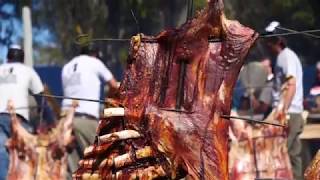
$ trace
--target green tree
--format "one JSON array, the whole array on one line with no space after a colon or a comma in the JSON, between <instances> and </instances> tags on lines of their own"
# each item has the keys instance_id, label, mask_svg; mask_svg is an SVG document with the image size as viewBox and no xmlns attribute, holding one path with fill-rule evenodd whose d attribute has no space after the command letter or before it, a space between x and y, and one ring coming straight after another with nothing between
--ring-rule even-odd
<instances>
[{"instance_id":1,"label":"green tree","mask_svg":"<svg viewBox=\"0 0 320 180\"><path fill-rule=\"evenodd\" d=\"M225 1L228 5L228 11L232 17L238 19L242 23L251 27L262 33L264 29L271 21L275 20L280 22L281 26L299 30L313 29L320 28L320 24L319 23L320 19L319 15L320 15L319 9L320 5L319 1L315 0L268 0L244 0L238 1L234 0ZM320 53L315 49L319 49L319 40L301 35L287 37L288 42L289 46L293 48L302 58L305 63L311 64L320 59ZM258 40L258 47L260 44L260 48L257 48L257 54L266 54L265 49L261 46L262 42Z\"/></svg>"},{"instance_id":2,"label":"green tree","mask_svg":"<svg viewBox=\"0 0 320 180\"><path fill-rule=\"evenodd\" d=\"M55 42L58 46L57 47L61 53L61 57L66 57L56 62L62 64L75 55L76 49L74 43L75 37L82 33L87 33L96 38L129 38L139 31L148 35L154 35L166 28L174 27L185 22L187 5L187 0L152 0L95 0L91 1L79 0L46 0L33 3L33 21L36 28L45 28L50 29L50 31L55 38ZM108 60L107 64L110 66L117 63L119 60L123 62L126 58L128 47L128 43L110 42L100 42L99 44L103 47L105 56ZM140 25L136 24L131 12L132 10ZM51 55L57 55L57 52ZM40 58L48 58L43 56ZM49 58L56 59L58 58Z\"/></svg>"},{"instance_id":3,"label":"green tree","mask_svg":"<svg viewBox=\"0 0 320 180\"><path fill-rule=\"evenodd\" d=\"M47 0L43 1L39 0L35 1L26 0L20 1L15 1L4 1L16 5L16 11L15 18L20 18L20 13L22 5L26 4L32 7L33 19L34 28L38 30L48 30L52 36L47 44L35 44L35 50L42 53L37 53L37 59L42 63L51 62L62 65L77 53L74 43L75 37L82 33L88 33L97 38L129 38L139 31L148 35L154 35L164 29L178 26L185 22L187 11L187 0L82 0ZM229 18L238 20L243 24L251 27L259 32L263 32L264 28L270 21L275 20L280 21L282 26L300 30L307 29L314 29L320 27L320 1L314 0L224 0L225 4L226 13ZM298 54L304 57L306 63L311 63L320 59L320 51L317 51L320 45L320 41L303 36L292 36L288 38L290 46L298 52ZM98 42L104 50L105 57L109 66L120 61L124 61L127 53L128 43L112 42ZM261 42L258 41L257 46L253 51L256 56L266 53ZM198 10L204 7L207 0L194 0L194 9ZM132 10L139 22L139 26L137 26L131 13ZM0 44L7 41L0 37ZM1 0L0 5L0 11L3 4ZM2 19L6 16L0 13ZM10 37L10 27L8 33Z\"/></svg>"}]
</instances>

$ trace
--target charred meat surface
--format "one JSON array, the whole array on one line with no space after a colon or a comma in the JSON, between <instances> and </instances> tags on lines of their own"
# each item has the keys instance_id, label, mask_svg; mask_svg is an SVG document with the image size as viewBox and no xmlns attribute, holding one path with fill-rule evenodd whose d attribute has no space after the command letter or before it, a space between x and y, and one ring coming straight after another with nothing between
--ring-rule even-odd
<instances>
[{"instance_id":1,"label":"charred meat surface","mask_svg":"<svg viewBox=\"0 0 320 180\"><path fill-rule=\"evenodd\" d=\"M230 111L233 88L244 60L245 56L257 37L254 31L241 25L235 21L227 20L223 13L223 4L221 0L212 0L208 2L208 7L191 20L178 29L167 30L154 37L140 35L133 37L126 72L120 88L119 109L108 110L108 117L101 120L97 133L97 139L94 145L89 147L85 151L85 158L80 163L80 168L74 175L74 179L88 179L92 178L105 179L151 179L160 178L177 179L185 177L189 179L197 179L228 180L228 134L229 122L219 116L228 115ZM219 39L219 42L208 42L209 38ZM119 113L123 108L123 114Z\"/></svg>"},{"instance_id":2,"label":"charred meat surface","mask_svg":"<svg viewBox=\"0 0 320 180\"><path fill-rule=\"evenodd\" d=\"M320 179L320 149L314 158L310 165L305 172L304 176L305 180L311 180Z\"/></svg>"}]
</instances>

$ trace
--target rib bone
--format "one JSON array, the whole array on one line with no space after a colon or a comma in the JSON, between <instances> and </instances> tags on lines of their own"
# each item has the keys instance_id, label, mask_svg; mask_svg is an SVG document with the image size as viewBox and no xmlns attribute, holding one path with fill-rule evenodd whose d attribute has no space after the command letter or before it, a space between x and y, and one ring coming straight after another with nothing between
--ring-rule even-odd
<instances>
[{"instance_id":1,"label":"rib bone","mask_svg":"<svg viewBox=\"0 0 320 180\"><path fill-rule=\"evenodd\" d=\"M104 110L104 115L106 118L111 117L124 116L125 112L124 113L124 108L108 108Z\"/></svg>"},{"instance_id":2,"label":"rib bone","mask_svg":"<svg viewBox=\"0 0 320 180\"><path fill-rule=\"evenodd\" d=\"M132 164L135 160L132 156L133 156L132 153L127 153L120 156L114 158L106 159L100 164L100 168L102 168L106 166L110 167L114 166L115 168L119 168L124 166ZM154 153L149 145L146 148L140 149L135 152L134 151L134 155L137 160L145 158L151 157L155 154Z\"/></svg>"},{"instance_id":3,"label":"rib bone","mask_svg":"<svg viewBox=\"0 0 320 180\"><path fill-rule=\"evenodd\" d=\"M104 143L108 142L119 141L117 140L133 139L141 137L140 133L136 131L132 130L123 130L125 131L115 132L110 134L104 135L99 137L100 142Z\"/></svg>"},{"instance_id":4,"label":"rib bone","mask_svg":"<svg viewBox=\"0 0 320 180\"><path fill-rule=\"evenodd\" d=\"M122 171L117 172L116 175L115 179L126 179L131 180L140 179L147 180L151 180L156 178L165 176L165 172L163 168L160 166L150 166L150 167L143 169L138 169L134 171L129 174L125 173Z\"/></svg>"}]
</instances>

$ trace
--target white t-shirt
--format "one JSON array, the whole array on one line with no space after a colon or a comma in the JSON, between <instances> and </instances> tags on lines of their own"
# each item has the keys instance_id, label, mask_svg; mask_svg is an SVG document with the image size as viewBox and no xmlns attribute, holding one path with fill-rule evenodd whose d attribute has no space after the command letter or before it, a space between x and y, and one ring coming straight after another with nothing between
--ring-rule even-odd
<instances>
[{"instance_id":1,"label":"white t-shirt","mask_svg":"<svg viewBox=\"0 0 320 180\"><path fill-rule=\"evenodd\" d=\"M99 100L100 96L100 92L101 78L105 83L113 79L113 75L101 61L97 58L85 55L81 55L74 58L68 63L63 67L62 74L62 78L64 94L65 96L79 98L84 98L96 100ZM79 106L76 110L76 112L88 114L99 118L99 110L100 104L96 102L79 101ZM62 101L64 107L70 106L72 104L72 100L66 99Z\"/></svg>"},{"instance_id":2,"label":"white t-shirt","mask_svg":"<svg viewBox=\"0 0 320 180\"><path fill-rule=\"evenodd\" d=\"M42 92L44 88L40 78L36 72L31 68L21 63L7 63L0 65L0 112L7 112L7 106L8 100L12 100L16 109L17 107L16 113L22 116L27 120L29 120L29 112L28 107L29 105L28 100L29 90L34 94L38 94Z\"/></svg>"},{"instance_id":3,"label":"white t-shirt","mask_svg":"<svg viewBox=\"0 0 320 180\"><path fill-rule=\"evenodd\" d=\"M275 84L276 89L273 94L274 99L277 104L279 100L279 92L281 85L285 79L287 77L291 76L295 77L296 81L296 91L293 99L288 111L290 113L302 113L303 111L303 75L302 66L300 61L298 57L291 49L287 48L284 48L280 53L277 58L277 60L275 68L275 78L276 86Z\"/></svg>"}]
</instances>

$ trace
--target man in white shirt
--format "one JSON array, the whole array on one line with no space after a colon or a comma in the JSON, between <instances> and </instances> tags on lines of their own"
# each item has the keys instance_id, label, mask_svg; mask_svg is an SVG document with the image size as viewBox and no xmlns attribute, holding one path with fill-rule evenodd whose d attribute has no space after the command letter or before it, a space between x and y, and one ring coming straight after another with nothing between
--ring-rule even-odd
<instances>
[{"instance_id":1,"label":"man in white shirt","mask_svg":"<svg viewBox=\"0 0 320 180\"><path fill-rule=\"evenodd\" d=\"M285 99L285 103L283 109L279 113L279 115L287 114L291 117L288 122L289 129L288 144L288 149L293 171L294 175L294 178L298 180L303 179L302 174L302 160L300 156L301 148L301 142L299 136L303 129L303 120L302 116L303 108L303 77L302 66L300 61L297 55L290 49L286 45L285 40L281 37L275 37L268 39L267 45L273 54L277 55L275 70L275 84L273 94L274 104L275 106L279 102L281 86L286 80L288 85L287 97L286 95Z\"/></svg>"},{"instance_id":2,"label":"man in white shirt","mask_svg":"<svg viewBox=\"0 0 320 180\"><path fill-rule=\"evenodd\" d=\"M90 44L90 45L82 48L80 55L74 58L68 63L63 67L62 74L62 78L64 94L67 97L84 98L96 100L100 99L101 85L101 80L109 85L111 89L118 89L118 84L112 74L102 62L98 58L99 52L97 48ZM95 139L96 129L98 125L98 120L100 113L100 104L96 102L80 101L78 107L76 111L74 122L74 131L76 138L78 146L78 157L73 153L72 161L70 165L72 171L76 170L77 166L78 158L82 157L83 150L88 146L93 143ZM67 107L71 105L71 100L65 99L63 101L63 106Z\"/></svg>"},{"instance_id":3,"label":"man in white shirt","mask_svg":"<svg viewBox=\"0 0 320 180\"><path fill-rule=\"evenodd\" d=\"M31 68L23 64L24 57L24 53L19 46L13 46L9 49L7 57L8 62L0 65L0 179L6 179L8 169L9 161L8 153L5 146L7 140L11 134L11 121L10 114L8 114L7 107L8 101L11 100L16 108L21 108L16 110L17 115L21 120L22 123L25 127L30 129L30 126L27 125L29 120L28 97L30 91L34 94L40 94L44 89L43 85L39 77L35 71Z\"/></svg>"}]
</instances>

